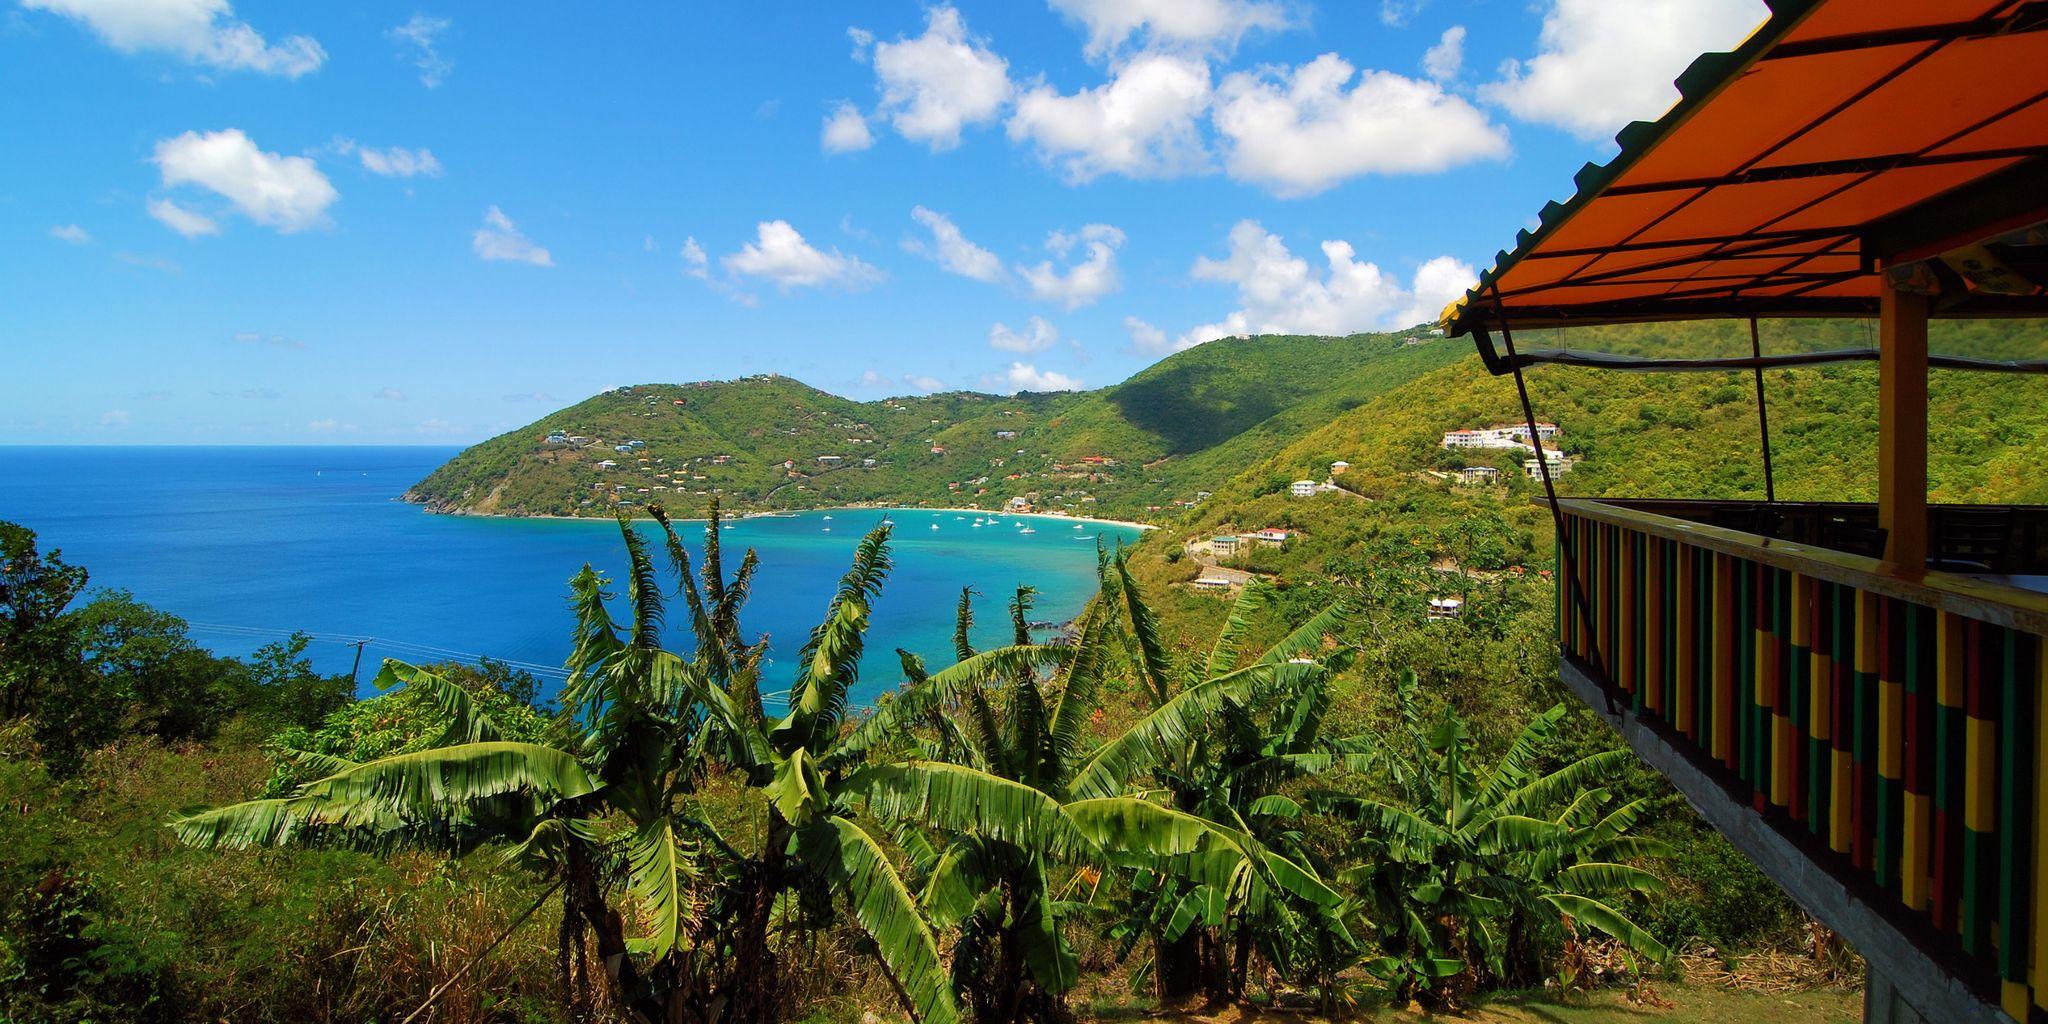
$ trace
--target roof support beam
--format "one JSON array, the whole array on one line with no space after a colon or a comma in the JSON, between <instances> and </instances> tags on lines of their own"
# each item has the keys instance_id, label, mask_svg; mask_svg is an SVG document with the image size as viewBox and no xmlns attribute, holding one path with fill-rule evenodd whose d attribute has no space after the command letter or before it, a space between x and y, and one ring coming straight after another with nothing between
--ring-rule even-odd
<instances>
[{"instance_id":1,"label":"roof support beam","mask_svg":"<svg viewBox=\"0 0 2048 1024\"><path fill-rule=\"evenodd\" d=\"M1896 170L2005 159L2037 157L2048 153L2048 146L2022 146L1938 154L1904 153L1820 162L1749 168L1721 177L1684 179L1611 186L1601 193L1606 196L1637 195L1744 185L1768 182L1846 175L1870 175Z\"/></svg>"},{"instance_id":2,"label":"roof support beam","mask_svg":"<svg viewBox=\"0 0 2048 1024\"><path fill-rule=\"evenodd\" d=\"M1926 478L1928 367L1928 297L1897 290L1887 278L1881 287L1879 321L1879 426L1878 523L1886 532L1885 560L1902 568L1924 569L1928 553Z\"/></svg>"},{"instance_id":3,"label":"roof support beam","mask_svg":"<svg viewBox=\"0 0 2048 1024\"><path fill-rule=\"evenodd\" d=\"M1873 223L1862 232L1863 255L1882 266L1934 256L2001 232L2048 219L2048 159L2034 158Z\"/></svg>"},{"instance_id":4,"label":"roof support beam","mask_svg":"<svg viewBox=\"0 0 2048 1024\"><path fill-rule=\"evenodd\" d=\"M1876 32L1855 33L1779 43L1759 58L1762 62L1885 46L1917 43L1938 43L1970 38L2048 30L2048 4L2030 1L2011 13L1966 21L1919 26Z\"/></svg>"}]
</instances>

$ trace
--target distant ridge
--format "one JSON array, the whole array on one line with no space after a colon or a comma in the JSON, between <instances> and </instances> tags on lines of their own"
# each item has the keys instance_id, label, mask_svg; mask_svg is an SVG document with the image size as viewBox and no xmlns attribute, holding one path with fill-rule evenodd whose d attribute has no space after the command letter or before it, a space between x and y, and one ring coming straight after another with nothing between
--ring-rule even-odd
<instances>
[{"instance_id":1,"label":"distant ridge","mask_svg":"<svg viewBox=\"0 0 2048 1024\"><path fill-rule=\"evenodd\" d=\"M1179 509L1342 412L1470 353L1470 347L1417 330L1336 338L1274 335L1215 341L1168 357L1118 385L1081 393L993 395L965 391L857 402L776 374L687 384L643 384L607 391L464 450L404 495L440 513L512 515L607 515L658 500L682 515L700 511L715 493L728 509L748 511L865 503L998 506L1020 497L1038 509L1123 518L1156 518Z\"/></svg>"}]
</instances>

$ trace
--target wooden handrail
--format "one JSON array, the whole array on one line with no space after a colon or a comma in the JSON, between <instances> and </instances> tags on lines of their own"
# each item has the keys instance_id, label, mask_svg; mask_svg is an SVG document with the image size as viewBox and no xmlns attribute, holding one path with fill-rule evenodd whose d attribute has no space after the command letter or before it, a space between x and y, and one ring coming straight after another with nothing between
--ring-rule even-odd
<instances>
[{"instance_id":1,"label":"wooden handrail","mask_svg":"<svg viewBox=\"0 0 2048 1024\"><path fill-rule=\"evenodd\" d=\"M1882 560L1671 517L1591 499L1561 498L1558 505L1567 514L1642 532L1838 584L2042 636L2048 636L2048 595L1969 576L1896 565Z\"/></svg>"}]
</instances>

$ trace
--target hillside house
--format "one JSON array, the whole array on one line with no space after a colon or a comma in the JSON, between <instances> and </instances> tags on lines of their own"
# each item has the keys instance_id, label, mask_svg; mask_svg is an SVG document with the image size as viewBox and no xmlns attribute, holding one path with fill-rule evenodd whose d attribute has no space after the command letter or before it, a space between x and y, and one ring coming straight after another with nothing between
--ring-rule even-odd
<instances>
[{"instance_id":1,"label":"hillside house","mask_svg":"<svg viewBox=\"0 0 2048 1024\"><path fill-rule=\"evenodd\" d=\"M1457 618L1461 615L1464 602L1461 598L1449 597L1445 598L1432 598L1428 599L1427 617L1432 620L1444 620Z\"/></svg>"},{"instance_id":2,"label":"hillside house","mask_svg":"<svg viewBox=\"0 0 2048 1024\"><path fill-rule=\"evenodd\" d=\"M1469 466L1458 469L1460 483L1471 484L1485 484L1498 483L1501 473L1498 468L1490 466Z\"/></svg>"},{"instance_id":3,"label":"hillside house","mask_svg":"<svg viewBox=\"0 0 2048 1024\"><path fill-rule=\"evenodd\" d=\"M1233 557L1239 549L1241 542L1237 536L1231 535L1220 535L1212 538L1210 542L1210 551L1218 557Z\"/></svg>"},{"instance_id":4,"label":"hillside house","mask_svg":"<svg viewBox=\"0 0 2048 1024\"><path fill-rule=\"evenodd\" d=\"M552 445L567 445L571 442L569 437L564 431L555 431L546 436L544 443Z\"/></svg>"},{"instance_id":5,"label":"hillside house","mask_svg":"<svg viewBox=\"0 0 2048 1024\"><path fill-rule=\"evenodd\" d=\"M843 457L838 455L818 455L815 460L821 465L828 466L836 466L844 461Z\"/></svg>"},{"instance_id":6,"label":"hillside house","mask_svg":"<svg viewBox=\"0 0 2048 1024\"><path fill-rule=\"evenodd\" d=\"M1252 534L1250 538L1263 546L1278 548L1299 536L1298 531L1279 528L1264 528Z\"/></svg>"},{"instance_id":7,"label":"hillside house","mask_svg":"<svg viewBox=\"0 0 2048 1024\"><path fill-rule=\"evenodd\" d=\"M1553 450L1546 450L1545 457L1550 474L1554 477L1568 473L1574 463L1560 453ZM1540 479L1541 474L1536 457L1532 457L1524 460L1523 466L1526 476L1531 479Z\"/></svg>"},{"instance_id":8,"label":"hillside house","mask_svg":"<svg viewBox=\"0 0 2048 1024\"><path fill-rule=\"evenodd\" d=\"M1016 430L996 430L993 435L999 439L1014 439L1017 435Z\"/></svg>"},{"instance_id":9,"label":"hillside house","mask_svg":"<svg viewBox=\"0 0 2048 1024\"><path fill-rule=\"evenodd\" d=\"M1310 480L1296 480L1290 486L1290 496L1297 498L1303 498L1314 497L1317 493L1317 482Z\"/></svg>"},{"instance_id":10,"label":"hillside house","mask_svg":"<svg viewBox=\"0 0 2048 1024\"><path fill-rule=\"evenodd\" d=\"M618 465L614 460L607 459L597 463L597 469L602 470L606 470L614 468Z\"/></svg>"},{"instance_id":11,"label":"hillside house","mask_svg":"<svg viewBox=\"0 0 2048 1024\"><path fill-rule=\"evenodd\" d=\"M1191 585L1197 589L1208 591L1227 591L1233 588L1236 584L1234 580L1228 577L1204 575L1192 581Z\"/></svg>"},{"instance_id":12,"label":"hillside house","mask_svg":"<svg viewBox=\"0 0 2048 1024\"><path fill-rule=\"evenodd\" d=\"M1342 475L1348 472L1352 465L1348 461L1340 460L1330 463L1330 472L1332 476Z\"/></svg>"}]
</instances>

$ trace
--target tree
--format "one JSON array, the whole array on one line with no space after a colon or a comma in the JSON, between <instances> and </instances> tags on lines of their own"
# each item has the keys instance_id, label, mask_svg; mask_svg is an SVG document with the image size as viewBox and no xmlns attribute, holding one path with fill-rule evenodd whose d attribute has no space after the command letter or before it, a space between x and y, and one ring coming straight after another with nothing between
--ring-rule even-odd
<instances>
[{"instance_id":1,"label":"tree","mask_svg":"<svg viewBox=\"0 0 2048 1024\"><path fill-rule=\"evenodd\" d=\"M76 645L62 617L67 606L86 587L87 570L64 562L59 551L39 555L34 532L17 524L0 521L0 717L11 719L31 713L39 689L55 674L76 670Z\"/></svg>"},{"instance_id":2,"label":"tree","mask_svg":"<svg viewBox=\"0 0 2048 1024\"><path fill-rule=\"evenodd\" d=\"M706 594L691 579L684 547L665 517L657 513L700 645L689 660L660 647L666 604L646 541L628 520L620 523L629 562L625 597L632 616L623 628L609 614L610 581L586 566L572 582L576 638L561 727L543 743L510 740L467 691L426 670L386 661L382 682L421 690L441 706L448 727L433 746L361 762L307 750L292 756L324 773L287 794L178 818L172 828L187 843L212 848L323 842L385 847L401 843L463 850L481 842L511 843L511 858L540 874L563 899L564 983L571 957L592 937L617 1004L642 1021L758 1021L775 1019L781 982L769 932L777 909L817 893L843 895L907 1008L922 1021L957 1019L935 939L884 847L851 818L841 794L843 775L825 764L850 765L838 743L849 688L856 680L870 604L887 570L886 526L865 537L824 618L803 649L785 716L768 717L753 686L763 645L740 646L737 618L754 558L728 581L718 564L716 514L707 533ZM702 774L722 766L738 773L762 799L765 840L751 853L739 850L698 814L693 797ZM641 933L627 936L628 909Z\"/></svg>"},{"instance_id":3,"label":"tree","mask_svg":"<svg viewBox=\"0 0 2048 1024\"><path fill-rule=\"evenodd\" d=\"M1629 755L1623 749L1596 753L1545 773L1538 767L1565 711L1560 705L1534 718L1490 771L1471 764L1472 741L1464 722L1452 711L1429 723L1417 708L1415 676L1405 672L1395 682L1403 748L1391 746L1382 760L1394 798L1384 800L1332 791L1313 794L1309 805L1363 827L1337 880L1356 891L1369 908L1381 955L1364 966L1392 988L1397 999L1424 998L1443 1006L1486 981L1532 984L1541 975L1541 958L1571 927L1600 931L1656 961L1669 955L1664 946L1606 900L1615 897L1663 891L1661 879L1630 862L1658 852L1654 843L1628 835L1644 808L1640 799L1609 810L1610 792L1592 783L1622 767Z\"/></svg>"},{"instance_id":4,"label":"tree","mask_svg":"<svg viewBox=\"0 0 2048 1024\"><path fill-rule=\"evenodd\" d=\"M1071 647L1035 649L1028 641L1029 590L1020 589L1010 606L1015 645L978 655L967 644L971 596L963 591L956 630L957 666L927 679L913 657L904 656L913 685L856 729L851 746L880 746L913 724L927 725L923 759L867 769L848 783L881 815L920 822L940 830L936 844L906 843L921 852L923 901L936 924L959 930L953 977L981 1021L1046 1021L1064 1014L1063 994L1075 984L1079 964L1061 929L1078 905L1060 898L1059 871L1127 868L1206 892L1248 894L1286 893L1313 905L1333 907L1342 900L1303 866L1268 848L1235 822L1211 818L1131 790L1131 781L1184 754L1186 744L1223 707L1299 683L1319 669L1287 660L1286 643L1260 661L1163 695L1149 715L1092 748L1087 737L1104 679L1118 669L1114 655L1128 573L1119 558L1103 561L1102 588L1073 627ZM1140 611L1140 644L1157 646L1148 613Z\"/></svg>"},{"instance_id":5,"label":"tree","mask_svg":"<svg viewBox=\"0 0 2048 1024\"><path fill-rule=\"evenodd\" d=\"M1176 809L1229 828L1278 864L1300 865L1304 877L1252 874L1227 887L1166 873L1133 888L1123 929L1127 946L1143 936L1153 939L1152 971L1161 999L1174 1000L1200 993L1217 1000L1242 998L1253 948L1283 970L1293 966L1295 945L1312 936L1348 944L1347 913L1309 866L1316 862L1297 826L1303 808L1281 790L1286 783L1341 765L1362 768L1369 748L1364 739L1323 736L1330 673L1346 659L1323 652L1324 639L1352 614L1347 601L1333 601L1243 666L1242 641L1271 597L1269 586L1257 581L1243 589L1206 656L1176 665L1160 639L1156 620L1120 555L1105 574L1106 587L1134 639L1144 691L1157 709L1228 680L1244 680L1156 757L1148 768Z\"/></svg>"}]
</instances>

